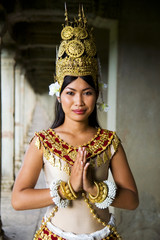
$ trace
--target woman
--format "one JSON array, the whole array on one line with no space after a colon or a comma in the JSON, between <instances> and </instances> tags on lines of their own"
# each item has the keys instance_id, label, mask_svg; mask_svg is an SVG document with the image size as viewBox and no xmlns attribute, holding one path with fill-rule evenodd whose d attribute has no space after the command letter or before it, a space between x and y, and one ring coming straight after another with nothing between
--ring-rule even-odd
<instances>
[{"instance_id":1,"label":"woman","mask_svg":"<svg viewBox=\"0 0 160 240\"><path fill-rule=\"evenodd\" d=\"M79 15L79 19L75 21L75 24L69 25L67 13L66 16L66 25L61 32L62 40L59 50L56 66L56 84L52 84L52 90L57 94L56 113L56 118L52 128L36 133L25 155L24 162L15 183L12 196L12 205L17 210L32 209L37 208L48 207L47 212L43 220L41 228L37 232L34 239L65 239L69 240L92 239L98 240L103 239L121 239L115 228L114 217L109 212L108 207L110 206L127 209L135 209L138 205L138 194L135 182L128 164L125 153L118 137L114 132L100 128L97 119L96 103L99 94L98 79L98 67L95 47L92 35L87 29L85 17L83 12ZM48 188L44 189L34 189L42 167L44 171ZM112 173L115 184L107 180L109 167Z\"/></svg>"}]
</instances>

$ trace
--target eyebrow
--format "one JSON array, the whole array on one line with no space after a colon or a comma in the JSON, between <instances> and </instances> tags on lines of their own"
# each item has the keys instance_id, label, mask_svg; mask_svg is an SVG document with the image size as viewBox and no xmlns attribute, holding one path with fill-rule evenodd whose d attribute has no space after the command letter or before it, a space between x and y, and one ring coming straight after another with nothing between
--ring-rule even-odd
<instances>
[{"instance_id":1,"label":"eyebrow","mask_svg":"<svg viewBox=\"0 0 160 240\"><path fill-rule=\"evenodd\" d=\"M89 87L84 89L81 91L92 90L94 89L90 87ZM76 91L76 89L68 87L65 88L68 89L69 89L73 91Z\"/></svg>"}]
</instances>

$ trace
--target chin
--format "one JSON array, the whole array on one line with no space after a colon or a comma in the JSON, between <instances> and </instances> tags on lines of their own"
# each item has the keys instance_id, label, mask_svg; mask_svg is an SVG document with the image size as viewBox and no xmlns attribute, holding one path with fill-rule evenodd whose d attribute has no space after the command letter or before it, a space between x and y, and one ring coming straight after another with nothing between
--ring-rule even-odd
<instances>
[{"instance_id":1,"label":"chin","mask_svg":"<svg viewBox=\"0 0 160 240\"><path fill-rule=\"evenodd\" d=\"M88 115L87 117L85 116L78 116L71 119L77 122L86 122L87 121L88 123Z\"/></svg>"}]
</instances>

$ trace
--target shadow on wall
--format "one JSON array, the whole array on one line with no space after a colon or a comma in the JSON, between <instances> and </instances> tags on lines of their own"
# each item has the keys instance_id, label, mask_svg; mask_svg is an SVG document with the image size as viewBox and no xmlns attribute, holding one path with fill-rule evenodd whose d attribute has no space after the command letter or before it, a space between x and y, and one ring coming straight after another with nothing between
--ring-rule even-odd
<instances>
[{"instance_id":1,"label":"shadow on wall","mask_svg":"<svg viewBox=\"0 0 160 240\"><path fill-rule=\"evenodd\" d=\"M117 209L116 211L116 215L118 215L119 221L118 225L118 229L120 233L123 237L123 240L159 240L160 238L160 206L156 201L156 200L153 196L148 194L149 193L142 192L140 195L140 204L138 208L134 211L122 210Z\"/></svg>"}]
</instances>

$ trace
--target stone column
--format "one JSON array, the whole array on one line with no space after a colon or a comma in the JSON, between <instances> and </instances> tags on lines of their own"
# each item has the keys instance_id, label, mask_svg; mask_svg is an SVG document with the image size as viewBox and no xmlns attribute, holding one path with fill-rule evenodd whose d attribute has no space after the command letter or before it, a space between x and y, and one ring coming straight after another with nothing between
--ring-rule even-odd
<instances>
[{"instance_id":1,"label":"stone column","mask_svg":"<svg viewBox=\"0 0 160 240\"><path fill-rule=\"evenodd\" d=\"M1 186L2 180L1 182L2 176L2 157L1 153L2 147L2 137L1 139L2 133L1 135L2 130L1 125L2 123L1 118L2 120L1 104L2 104L1 97L1 50L2 38L4 34L6 31L6 17L5 12L1 4L0 5L0 14L1 18L0 23L0 204L1 202ZM4 233L2 228L1 213L0 211L0 240L3 240L4 238Z\"/></svg>"},{"instance_id":2,"label":"stone column","mask_svg":"<svg viewBox=\"0 0 160 240\"><path fill-rule=\"evenodd\" d=\"M1 55L1 89L2 97L1 95L2 117L2 170L2 190L5 191L10 191L12 187L14 180L14 66L15 62L13 57L13 53L5 50L3 48Z\"/></svg>"},{"instance_id":3,"label":"stone column","mask_svg":"<svg viewBox=\"0 0 160 240\"><path fill-rule=\"evenodd\" d=\"M29 136L29 129L31 125L33 116L34 108L35 110L36 98L36 94L35 94L33 89L30 85L28 81L26 79L25 83L24 94L24 142L27 147L28 143L29 139L27 139L32 137L33 136Z\"/></svg>"},{"instance_id":4,"label":"stone column","mask_svg":"<svg viewBox=\"0 0 160 240\"><path fill-rule=\"evenodd\" d=\"M1 174L2 176L1 171L1 35L0 38L0 200L1 198ZM0 215L0 240L4 239L3 238L4 233L3 232L2 227L1 216L1 212ZM0 29L1 31L1 27L0 25Z\"/></svg>"},{"instance_id":5,"label":"stone column","mask_svg":"<svg viewBox=\"0 0 160 240\"><path fill-rule=\"evenodd\" d=\"M22 70L21 72L20 79L20 107L19 105L20 109L20 159L23 159L24 153L24 93L25 77L25 71Z\"/></svg>"},{"instance_id":6,"label":"stone column","mask_svg":"<svg viewBox=\"0 0 160 240\"><path fill-rule=\"evenodd\" d=\"M17 176L17 173L21 166L21 158L20 154L21 148L20 150L21 142L21 123L21 87L20 86L21 82L21 67L20 65L16 65L15 72L15 173Z\"/></svg>"}]
</instances>

